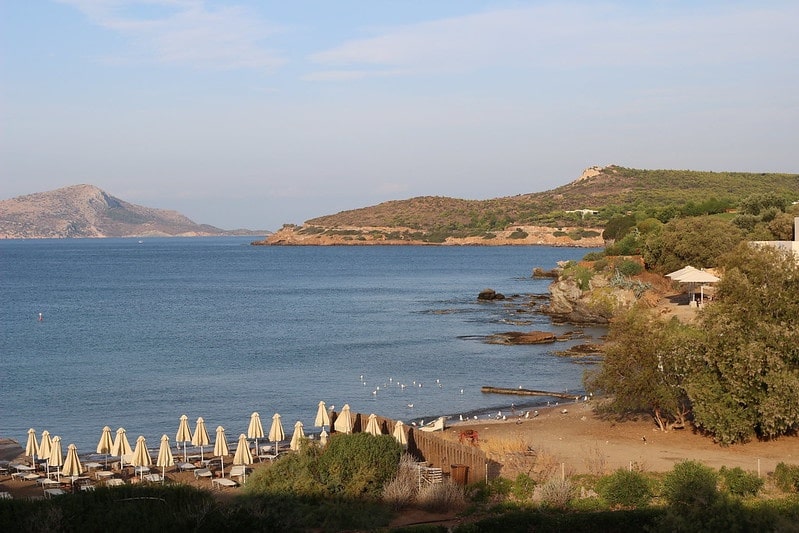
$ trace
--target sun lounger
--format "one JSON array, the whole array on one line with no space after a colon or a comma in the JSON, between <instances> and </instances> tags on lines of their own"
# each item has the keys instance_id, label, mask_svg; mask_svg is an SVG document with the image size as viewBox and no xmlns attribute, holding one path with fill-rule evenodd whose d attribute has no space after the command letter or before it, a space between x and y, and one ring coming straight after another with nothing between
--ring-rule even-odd
<instances>
[{"instance_id":1,"label":"sun lounger","mask_svg":"<svg viewBox=\"0 0 799 533\"><path fill-rule=\"evenodd\" d=\"M154 474L148 474L143 476L143 480L150 482L161 482L162 478L161 474L156 473Z\"/></svg>"},{"instance_id":2,"label":"sun lounger","mask_svg":"<svg viewBox=\"0 0 799 533\"><path fill-rule=\"evenodd\" d=\"M0 499L12 499L12 495L8 492L0 492Z\"/></svg>"},{"instance_id":3,"label":"sun lounger","mask_svg":"<svg viewBox=\"0 0 799 533\"><path fill-rule=\"evenodd\" d=\"M196 469L194 470L194 474L195 478L204 477L212 477L213 473L208 469Z\"/></svg>"},{"instance_id":4,"label":"sun lounger","mask_svg":"<svg viewBox=\"0 0 799 533\"><path fill-rule=\"evenodd\" d=\"M246 475L246 467L242 465L236 465L231 468L229 475L231 477L241 477L245 475Z\"/></svg>"},{"instance_id":5,"label":"sun lounger","mask_svg":"<svg viewBox=\"0 0 799 533\"><path fill-rule=\"evenodd\" d=\"M44 491L45 497L50 498L54 496L58 496L66 494L66 493L63 489L57 488L53 488L51 489L45 489Z\"/></svg>"},{"instance_id":6,"label":"sun lounger","mask_svg":"<svg viewBox=\"0 0 799 533\"><path fill-rule=\"evenodd\" d=\"M441 431L445 430L445 425L446 417L441 416L431 423L420 427L419 429L426 432Z\"/></svg>"},{"instance_id":7,"label":"sun lounger","mask_svg":"<svg viewBox=\"0 0 799 533\"><path fill-rule=\"evenodd\" d=\"M234 487L238 486L238 483L230 479L226 478L217 478L212 480L212 485L213 485L220 490L224 487Z\"/></svg>"},{"instance_id":8,"label":"sun lounger","mask_svg":"<svg viewBox=\"0 0 799 533\"><path fill-rule=\"evenodd\" d=\"M95 489L95 485L91 484L84 484L80 486L80 490L83 491L94 491Z\"/></svg>"},{"instance_id":9,"label":"sun lounger","mask_svg":"<svg viewBox=\"0 0 799 533\"><path fill-rule=\"evenodd\" d=\"M182 462L177 464L178 469L182 471L194 470L197 468L194 464L186 462Z\"/></svg>"},{"instance_id":10,"label":"sun lounger","mask_svg":"<svg viewBox=\"0 0 799 533\"><path fill-rule=\"evenodd\" d=\"M104 482L106 486L121 486L125 484L123 480L118 478L111 478L113 479L108 479Z\"/></svg>"}]
</instances>

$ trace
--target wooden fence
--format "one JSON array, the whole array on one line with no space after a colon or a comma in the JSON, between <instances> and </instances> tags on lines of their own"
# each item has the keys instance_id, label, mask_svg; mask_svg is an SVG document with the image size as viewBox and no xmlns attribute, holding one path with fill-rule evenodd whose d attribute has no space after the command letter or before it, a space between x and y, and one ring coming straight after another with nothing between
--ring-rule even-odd
<instances>
[{"instance_id":1,"label":"wooden fence","mask_svg":"<svg viewBox=\"0 0 799 533\"><path fill-rule=\"evenodd\" d=\"M473 483L486 480L489 472L489 462L484 451L475 446L466 445L442 438L441 432L424 432L413 426L403 425L408 444L408 452L415 456L420 460L428 462L431 466L441 468L446 475L452 474L452 466L467 467L466 478L467 483ZM361 432L365 430L368 422L369 414L353 413L353 432ZM392 435L397 421L380 416L376 416L382 433ZM331 420L331 427L335 420L338 413L332 413ZM491 472L497 470L492 468Z\"/></svg>"}]
</instances>

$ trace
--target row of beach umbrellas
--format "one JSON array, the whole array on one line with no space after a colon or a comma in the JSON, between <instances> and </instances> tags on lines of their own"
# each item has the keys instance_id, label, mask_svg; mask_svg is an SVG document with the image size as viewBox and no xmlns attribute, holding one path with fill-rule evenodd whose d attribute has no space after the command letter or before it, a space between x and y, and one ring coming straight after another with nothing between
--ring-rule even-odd
<instances>
[{"instance_id":1,"label":"row of beach umbrellas","mask_svg":"<svg viewBox=\"0 0 799 533\"><path fill-rule=\"evenodd\" d=\"M37 441L35 429L31 428L28 432L26 455L31 457L35 463L37 457L46 461L48 476L50 468L58 468L58 476L74 477L84 473L74 443L68 446L66 458L62 454L60 437L56 436L52 438L47 430L42 432L41 444ZM146 468L153 465L144 436L137 437L135 449L131 448L125 429L120 427L113 438L111 427L104 426L95 452L104 455L107 469L109 457L119 457L121 465L128 463L138 470L142 478ZM240 433L233 459L233 465L248 465L253 463L253 455L249 447L248 439L254 439L256 452L258 453L258 440L265 437L258 411L251 414L247 433ZM204 447L211 445L203 417L198 418L194 432L190 430L188 418L185 414L180 417L175 444L183 443L184 461L187 461L187 443L200 447L200 458L204 461ZM163 435L155 465L161 469L161 479L163 483L165 469L174 463L168 435ZM213 455L222 459L222 471L224 476L224 457L230 455L224 428L218 425L214 442ZM332 429L338 432L348 434L353 432L353 420L349 405L345 405L336 419ZM314 426L323 428L319 438L325 443L328 435L324 428L331 426L330 416L324 401L319 401ZM272 424L267 439L275 444L277 453L279 444L286 438L280 415L276 413L272 418ZM291 450L298 450L305 436L302 422L297 420L289 446ZM375 414L370 414L365 431L375 436L382 433ZM397 421L392 435L403 445L408 445L402 421Z\"/></svg>"}]
</instances>

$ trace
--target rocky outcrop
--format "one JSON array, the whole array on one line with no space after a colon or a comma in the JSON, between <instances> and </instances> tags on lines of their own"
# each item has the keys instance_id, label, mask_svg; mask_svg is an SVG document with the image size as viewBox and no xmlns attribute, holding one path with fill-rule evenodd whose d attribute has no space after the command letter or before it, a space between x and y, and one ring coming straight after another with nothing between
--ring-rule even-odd
<instances>
[{"instance_id":1,"label":"rocky outcrop","mask_svg":"<svg viewBox=\"0 0 799 533\"><path fill-rule=\"evenodd\" d=\"M583 291L579 286L577 280L562 277L552 283L549 288L550 294L550 302L542 307L542 311L558 321L580 324L608 324L613 316L622 308L626 308L632 305L636 300L635 293L629 289L612 287L605 276L596 275L590 281L588 290Z\"/></svg>"},{"instance_id":2,"label":"rocky outcrop","mask_svg":"<svg viewBox=\"0 0 799 533\"><path fill-rule=\"evenodd\" d=\"M511 331L491 335L486 338L486 342L490 344L524 345L539 344L545 344L552 343L558 340L556 335L551 332L538 331L522 332Z\"/></svg>"},{"instance_id":3,"label":"rocky outcrop","mask_svg":"<svg viewBox=\"0 0 799 533\"><path fill-rule=\"evenodd\" d=\"M498 293L493 289L487 288L480 292L477 296L478 300L485 300L489 301L494 300L504 300L505 298L504 294Z\"/></svg>"}]
</instances>

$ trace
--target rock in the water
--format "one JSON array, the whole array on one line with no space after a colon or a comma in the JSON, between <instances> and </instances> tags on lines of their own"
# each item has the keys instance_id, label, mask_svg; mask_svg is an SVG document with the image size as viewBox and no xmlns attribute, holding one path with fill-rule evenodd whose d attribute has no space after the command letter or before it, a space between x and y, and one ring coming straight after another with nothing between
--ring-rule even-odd
<instances>
[{"instance_id":1,"label":"rock in the water","mask_svg":"<svg viewBox=\"0 0 799 533\"><path fill-rule=\"evenodd\" d=\"M486 338L488 343L497 344L523 345L552 343L556 341L556 334L549 332L538 331L522 332L512 332L497 333Z\"/></svg>"},{"instance_id":2,"label":"rock in the water","mask_svg":"<svg viewBox=\"0 0 799 533\"><path fill-rule=\"evenodd\" d=\"M497 293L494 289L488 288L482 290L478 295L478 300L504 300L505 296L501 293Z\"/></svg>"}]
</instances>

